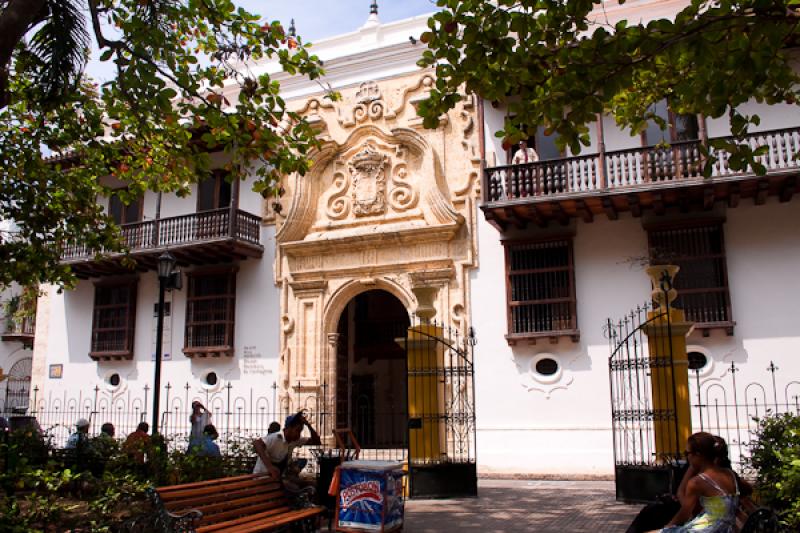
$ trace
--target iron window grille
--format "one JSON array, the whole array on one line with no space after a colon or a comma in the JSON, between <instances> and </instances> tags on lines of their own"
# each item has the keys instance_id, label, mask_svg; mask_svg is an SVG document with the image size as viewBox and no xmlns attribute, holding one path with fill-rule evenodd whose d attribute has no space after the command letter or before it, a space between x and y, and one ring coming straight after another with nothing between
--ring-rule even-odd
<instances>
[{"instance_id":1,"label":"iron window grille","mask_svg":"<svg viewBox=\"0 0 800 533\"><path fill-rule=\"evenodd\" d=\"M188 273L188 283L184 353L191 358L195 355L204 356L233 355L236 293L236 270L230 268L222 270Z\"/></svg>"},{"instance_id":2,"label":"iron window grille","mask_svg":"<svg viewBox=\"0 0 800 533\"><path fill-rule=\"evenodd\" d=\"M650 262L654 264L674 264L680 267L674 283L679 295L674 306L683 309L688 320L694 322L697 329L704 330L704 334L715 328L725 328L731 335L734 324L732 317L727 272L722 221L714 221L678 226L649 229L648 234Z\"/></svg>"},{"instance_id":3,"label":"iron window grille","mask_svg":"<svg viewBox=\"0 0 800 533\"><path fill-rule=\"evenodd\" d=\"M90 357L95 360L126 359L132 359L133 355L135 323L135 312L138 281L134 279L107 283L99 283L95 285L95 292Z\"/></svg>"},{"instance_id":4,"label":"iron window grille","mask_svg":"<svg viewBox=\"0 0 800 533\"><path fill-rule=\"evenodd\" d=\"M577 341L578 333L572 238L559 238L545 241L527 242L505 242L508 333L507 338L512 343L517 339L526 338L570 336Z\"/></svg>"}]
</instances>

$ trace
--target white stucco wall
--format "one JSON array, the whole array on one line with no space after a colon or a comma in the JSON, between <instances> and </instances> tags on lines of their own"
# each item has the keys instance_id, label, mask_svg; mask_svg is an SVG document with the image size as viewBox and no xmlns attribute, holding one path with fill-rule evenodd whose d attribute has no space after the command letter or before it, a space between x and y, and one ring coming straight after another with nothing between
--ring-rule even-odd
<instances>
[{"instance_id":1,"label":"white stucco wall","mask_svg":"<svg viewBox=\"0 0 800 533\"><path fill-rule=\"evenodd\" d=\"M609 344L602 331L607 318L617 319L649 298L650 284L641 267L632 265L630 259L647 255L646 233L640 220L623 213L617 222L598 216L593 224L577 223L574 244L577 305L580 342L576 344L565 338L551 345L546 338L532 345L521 342L510 348L503 337L507 333L504 285L504 259L499 233L487 223L480 222L480 269L473 275L473 321L480 341L476 350L476 384L479 469L484 472L557 475L612 475L613 467L608 376ZM732 402L730 363L736 361L738 401L743 402L746 386L754 381L764 388L749 387L748 396L757 395L760 404L774 402L771 376L767 370L771 360L781 369L775 374L778 403L792 402L800 392L800 362L795 355L800 352L800 311L796 304L800 296L800 288L795 280L800 262L800 238L794 229L800 226L800 204L769 200L764 206L754 206L750 201L727 211L724 229L733 320L737 321L733 337L714 330L708 338L695 331L688 339L690 350L704 351L712 360L712 366L700 376L706 402L705 388L715 383L725 386ZM560 362L564 372L555 383L538 382L530 367L533 358L547 353ZM731 428L719 426L706 416L705 426L733 441L738 437ZM537 232L529 230L510 235L530 238ZM699 418L694 410L694 424L699 430ZM692 395L696 383L692 377Z\"/></svg>"},{"instance_id":2,"label":"white stucco wall","mask_svg":"<svg viewBox=\"0 0 800 533\"><path fill-rule=\"evenodd\" d=\"M185 385L189 384L189 397L203 400L218 395L226 394L225 387L229 382L233 385L232 396L246 398L263 396L270 404L266 411L272 411L272 384L277 380L279 359L278 348L278 328L279 292L273 283L274 226L263 226L261 230L265 250L263 258L243 261L238 264L234 357L189 359L183 355L186 288L168 294L167 301L171 301L172 315L168 325L171 332L171 343L163 350L172 354L162 365L162 386L172 385L172 399L177 396L182 404L186 394ZM143 398L145 384L152 388L154 367L152 360L155 332L153 312L157 299L157 280L154 271L139 275L134 352L132 361L93 361L89 358L94 290L93 281L80 281L75 289L51 296L47 350L44 355L48 365L64 364L63 379L45 379L40 399L51 400L65 395L71 398L90 393L98 385L103 396L109 399L130 395L134 398ZM207 387L203 382L208 371L215 371L220 379L215 387ZM108 385L107 378L117 372L123 380L117 389ZM166 401L165 391L162 395L162 407Z\"/></svg>"}]
</instances>

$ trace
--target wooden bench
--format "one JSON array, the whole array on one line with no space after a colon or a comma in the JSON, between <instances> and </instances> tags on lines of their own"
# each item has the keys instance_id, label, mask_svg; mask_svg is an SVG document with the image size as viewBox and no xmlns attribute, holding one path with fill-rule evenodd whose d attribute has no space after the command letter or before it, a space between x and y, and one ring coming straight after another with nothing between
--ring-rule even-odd
<instances>
[{"instance_id":1,"label":"wooden bench","mask_svg":"<svg viewBox=\"0 0 800 533\"><path fill-rule=\"evenodd\" d=\"M773 511L765 507L760 507L753 502L749 497L743 497L737 510L735 531L738 533L778 533L780 530L777 517Z\"/></svg>"},{"instance_id":2,"label":"wooden bench","mask_svg":"<svg viewBox=\"0 0 800 533\"><path fill-rule=\"evenodd\" d=\"M209 532L248 533L285 530L300 531L317 531L319 519L325 508L313 506L297 509L292 508L281 483L265 474L250 474L173 486L160 487L150 493L160 513L160 524L168 531L205 533Z\"/></svg>"}]
</instances>

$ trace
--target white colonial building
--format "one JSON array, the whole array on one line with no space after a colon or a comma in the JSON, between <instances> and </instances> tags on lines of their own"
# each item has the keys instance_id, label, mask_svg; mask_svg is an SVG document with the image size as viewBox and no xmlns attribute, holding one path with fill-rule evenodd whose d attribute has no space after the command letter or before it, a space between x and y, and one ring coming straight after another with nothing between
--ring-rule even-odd
<instances>
[{"instance_id":1,"label":"white colonial building","mask_svg":"<svg viewBox=\"0 0 800 533\"><path fill-rule=\"evenodd\" d=\"M758 108L762 121L749 142L768 145L767 176L730 172L722 155L711 178L701 178L698 144L728 134L725 121L676 116L664 107L672 148L654 148L663 135L651 128L639 138L619 131L611 119L600 117L589 147L579 155L558 152L552 139L541 134L530 140L541 161L516 165L494 137L505 111L466 96L435 130L424 130L415 110L433 82L432 74L415 66L425 47L415 39L426 29L426 16L383 25L374 15L360 30L315 43L314 50L325 63L326 81L344 97L331 103L314 82L279 76L286 101L313 123L323 142L308 176L286 176L281 197L265 199L252 191L248 180L230 185L219 171L202 179L188 198L148 193L136 204L124 207L114 198L99 199L121 224L136 267L118 257L97 260L91 251L74 247L65 258L81 279L76 289L59 294L51 288L39 303L33 372L37 411L64 435L74 418L89 412L97 424L110 420L125 429L151 410L154 363L158 256L169 249L184 274L183 288L168 293L163 348L161 418L164 428L185 432L188 402L205 401L222 431L256 433L285 411L306 407L326 429L350 425L368 448L397 451L407 448L411 398L406 351L399 344L424 288L433 290L437 321L465 336L474 327L474 395L462 396L447 384L447 395L470 404L459 414L475 415L477 455L471 437L465 440L480 473L608 477L615 469L609 372L608 319L616 320L648 300L651 286L642 264L667 260L682 267L675 281L681 305L695 327L688 337L693 397L708 407L716 389L730 394L733 362L743 405L745 393L758 394L755 404L791 404L799 395L800 287L795 280L800 262L800 206L791 200L797 188L800 118L796 107ZM628 2L616 16L636 19L674 12L674 2ZM275 65L261 64L250 68L274 70ZM442 437L442 451L454 443Z\"/></svg>"},{"instance_id":2,"label":"white colonial building","mask_svg":"<svg viewBox=\"0 0 800 533\"><path fill-rule=\"evenodd\" d=\"M13 282L10 286L0 287L0 390L0 411L10 414L26 414L29 404L32 362L37 296L37 289L26 289ZM0 221L0 240L13 239L16 228L11 221Z\"/></svg>"}]
</instances>

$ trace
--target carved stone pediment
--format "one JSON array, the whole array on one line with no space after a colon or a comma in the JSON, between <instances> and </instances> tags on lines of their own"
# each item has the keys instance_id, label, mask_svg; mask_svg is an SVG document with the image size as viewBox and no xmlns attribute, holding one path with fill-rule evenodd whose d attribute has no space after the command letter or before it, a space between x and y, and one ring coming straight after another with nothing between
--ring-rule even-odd
<instances>
[{"instance_id":1,"label":"carved stone pediment","mask_svg":"<svg viewBox=\"0 0 800 533\"><path fill-rule=\"evenodd\" d=\"M329 167L332 174L332 183L323 194L324 211L315 223L315 230L330 230L340 224L359 224L358 219L373 216L381 216L384 221L396 218L400 213L406 218L419 218L423 214L416 208L419 197L419 184L411 181L411 174L419 171L420 164L419 157L410 156L405 146L374 137L342 151L333 160Z\"/></svg>"},{"instance_id":2,"label":"carved stone pediment","mask_svg":"<svg viewBox=\"0 0 800 533\"><path fill-rule=\"evenodd\" d=\"M423 228L456 227L463 223L463 217L453 209L435 150L414 130L399 128L387 132L370 124L355 130L343 144L329 143L313 158L312 172L298 180L286 221L277 234L278 242L284 242L346 239L356 236L371 236L379 232L418 231Z\"/></svg>"}]
</instances>

